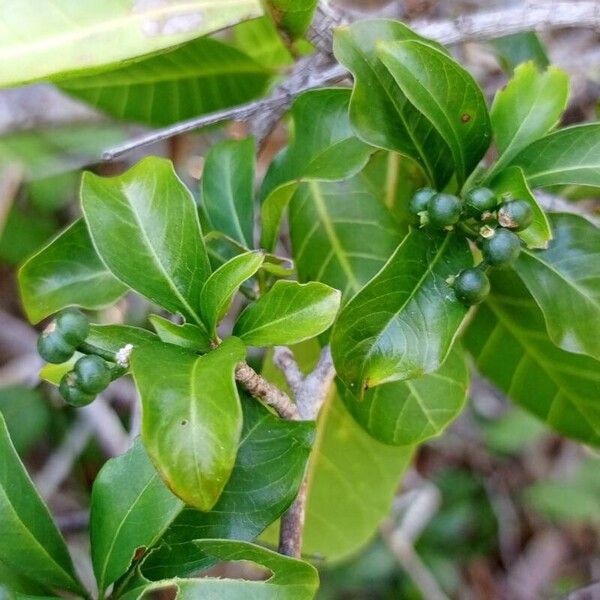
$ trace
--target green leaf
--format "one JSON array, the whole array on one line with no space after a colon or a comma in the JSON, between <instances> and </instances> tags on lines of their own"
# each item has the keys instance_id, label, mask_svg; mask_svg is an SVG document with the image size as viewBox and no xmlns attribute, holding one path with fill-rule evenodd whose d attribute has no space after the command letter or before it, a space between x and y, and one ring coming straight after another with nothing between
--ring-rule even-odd
<instances>
[{"instance_id":1,"label":"green leaf","mask_svg":"<svg viewBox=\"0 0 600 600\"><path fill-rule=\"evenodd\" d=\"M248 248L254 247L253 235L254 225L255 142L252 137L244 140L226 140L212 147L206 156L202 177L202 193L203 205L213 228L224 233Z\"/></svg>"},{"instance_id":2,"label":"green leaf","mask_svg":"<svg viewBox=\"0 0 600 600\"><path fill-rule=\"evenodd\" d=\"M490 43L498 58L503 70L511 72L520 64L528 61L532 61L541 69L545 69L549 64L549 59L543 44L536 33L531 31L516 33L491 40Z\"/></svg>"},{"instance_id":3,"label":"green leaf","mask_svg":"<svg viewBox=\"0 0 600 600\"><path fill-rule=\"evenodd\" d=\"M201 323L197 307L201 288L210 273L210 267L204 245L195 203L189 191L177 177L170 161L149 156L120 176L105 179L90 173L84 173L81 194L83 211L93 243L99 255L116 277L152 301L172 312L180 312L188 319Z\"/></svg>"},{"instance_id":4,"label":"green leaf","mask_svg":"<svg viewBox=\"0 0 600 600\"><path fill-rule=\"evenodd\" d=\"M21 131L3 135L0 141L0 164L17 164L23 169L25 180L35 181L71 171L99 161L104 150L125 140L127 133L124 127L112 125L108 123L96 124L71 124L65 125Z\"/></svg>"},{"instance_id":5,"label":"green leaf","mask_svg":"<svg viewBox=\"0 0 600 600\"><path fill-rule=\"evenodd\" d=\"M525 201L530 205L533 215L533 220L530 226L524 230L517 233L529 248L546 248L553 235L549 220L545 211L540 205L528 184L522 169L518 167L512 166L502 171L493 181L491 186L497 194L507 199L520 199Z\"/></svg>"},{"instance_id":6,"label":"green leaf","mask_svg":"<svg viewBox=\"0 0 600 600\"><path fill-rule=\"evenodd\" d=\"M484 95L474 78L458 63L443 52L424 42L410 40L381 43L377 49L378 56L391 74L402 92L416 109L420 112L450 149L459 187L475 168L486 152L491 141L491 125ZM435 149L429 158L433 160L437 155Z\"/></svg>"},{"instance_id":7,"label":"green leaf","mask_svg":"<svg viewBox=\"0 0 600 600\"><path fill-rule=\"evenodd\" d=\"M90 332L86 340L89 343L107 352L116 353L127 344L131 344L135 349L147 343L157 341L157 336L150 331L138 327L123 325L100 325L92 324L90 327Z\"/></svg>"},{"instance_id":8,"label":"green leaf","mask_svg":"<svg viewBox=\"0 0 600 600\"><path fill-rule=\"evenodd\" d=\"M291 114L293 126L289 144L276 158L270 166L262 185L261 195L264 199L261 209L262 232L261 237L261 247L270 250L274 248L283 214L300 181L312 180L319 181L335 181L351 177L364 167L373 148L356 138L348 121L349 90L340 88L307 91L298 97L292 107Z\"/></svg>"},{"instance_id":9,"label":"green leaf","mask_svg":"<svg viewBox=\"0 0 600 600\"><path fill-rule=\"evenodd\" d=\"M211 564L212 560L205 557L192 558L194 540L201 538L227 537L248 541L252 540L285 511L294 500L304 475L314 436L315 424L308 421L287 421L278 418L254 399L246 397L242 403L244 422L237 459L230 478L213 510L209 512L201 512L188 507L178 516L162 538L162 544L145 559L142 567L143 575L153 580L168 577L190 575Z\"/></svg>"},{"instance_id":10,"label":"green leaf","mask_svg":"<svg viewBox=\"0 0 600 600\"><path fill-rule=\"evenodd\" d=\"M465 241L453 233L441 233L411 230L379 273L342 309L332 333L332 352L338 375L356 396L360 397L365 389L384 383L413 378L437 370L447 357L467 310L455 297L446 279L472 264L471 254Z\"/></svg>"},{"instance_id":11,"label":"green leaf","mask_svg":"<svg viewBox=\"0 0 600 600\"><path fill-rule=\"evenodd\" d=\"M535 302L517 276L510 271L497 271L492 278L492 293L477 312L465 335L465 345L473 356L478 370L518 404L538 417L561 434L596 446L600 445L600 410L597 399L600 395L600 362L586 356L569 353L555 346L547 335L543 317Z\"/></svg>"},{"instance_id":12,"label":"green leaf","mask_svg":"<svg viewBox=\"0 0 600 600\"><path fill-rule=\"evenodd\" d=\"M126 287L117 280L100 260L92 244L84 221L79 219L28 260L20 269L18 277L23 306L29 320L34 323L68 306L74 305L89 309L98 309L110 305L125 293Z\"/></svg>"},{"instance_id":13,"label":"green leaf","mask_svg":"<svg viewBox=\"0 0 600 600\"><path fill-rule=\"evenodd\" d=\"M374 537L380 524L388 514L402 475L409 464L413 451L412 447L396 447L383 444L372 438L352 417L333 387L319 415L316 440L310 456L308 471L308 496L303 551L306 556L318 556L330 563L342 560L354 554ZM319 355L319 349L316 339L294 347L294 353L304 371L308 372L312 369ZM285 389L285 382L281 374L267 357L263 369L262 375ZM276 543L277 531L273 526L264 535L269 542Z\"/></svg>"},{"instance_id":14,"label":"green leaf","mask_svg":"<svg viewBox=\"0 0 600 600\"><path fill-rule=\"evenodd\" d=\"M47 430L51 419L51 415L47 400L39 389L31 389L22 385L0 386L0 412L4 418L12 441L18 453L22 455L38 442Z\"/></svg>"},{"instance_id":15,"label":"green leaf","mask_svg":"<svg viewBox=\"0 0 600 600\"><path fill-rule=\"evenodd\" d=\"M228 261L212 274L203 286L200 297L201 314L210 336L214 338L216 334L216 327L228 311L234 296L243 282L253 276L263 264L264 258L264 253L259 251L241 254Z\"/></svg>"},{"instance_id":16,"label":"green leaf","mask_svg":"<svg viewBox=\"0 0 600 600\"><path fill-rule=\"evenodd\" d=\"M308 563L294 559L246 542L214 539L198 540L194 543L196 554L203 555L221 561L252 561L271 572L271 576L264 581L255 581L214 577L191 579L172 579L149 583L122 596L123 600L136 600L151 595L160 594L160 590L176 591L175 599L212 598L222 600L241 600L248 598L255 600L312 600L316 593L319 582L317 570Z\"/></svg>"},{"instance_id":17,"label":"green leaf","mask_svg":"<svg viewBox=\"0 0 600 600\"><path fill-rule=\"evenodd\" d=\"M159 51L262 14L260 0L192 0L184 4L176 3L137 2L132 4L129 0L113 0L90 7L74 1L41 0L32 5L15 0L5 0L0 11L1 31L0 60L4 66L0 80L2 86L13 85L68 72L74 72L118 63L125 60Z\"/></svg>"},{"instance_id":18,"label":"green leaf","mask_svg":"<svg viewBox=\"0 0 600 600\"><path fill-rule=\"evenodd\" d=\"M568 74L556 67L549 67L545 72L541 73L533 62L528 62L517 67L511 80L496 94L491 111L491 121L499 157L487 176L491 181L493 174L500 172L525 147L544 135L558 124L567 103L569 90Z\"/></svg>"},{"instance_id":19,"label":"green leaf","mask_svg":"<svg viewBox=\"0 0 600 600\"><path fill-rule=\"evenodd\" d=\"M290 207L289 224L294 258L298 271L300 281L320 281L342 291L345 299L352 297L385 263L403 238L404 231L381 201L370 190L359 175L349 180L341 182L324 183L313 181L300 185L294 196Z\"/></svg>"},{"instance_id":20,"label":"green leaf","mask_svg":"<svg viewBox=\"0 0 600 600\"><path fill-rule=\"evenodd\" d=\"M142 437L149 456L169 488L186 503L200 510L210 510L216 503L231 473L238 448L242 423L240 403L234 379L234 367L245 358L244 344L234 338L228 338L215 350L203 356L198 357L170 344L159 343L146 345L135 350L131 360L133 375L143 404Z\"/></svg>"},{"instance_id":21,"label":"green leaf","mask_svg":"<svg viewBox=\"0 0 600 600\"><path fill-rule=\"evenodd\" d=\"M532 188L571 184L600 187L600 123L590 123L565 128L550 134L529 145L514 158L512 164L522 167L529 184Z\"/></svg>"},{"instance_id":22,"label":"green leaf","mask_svg":"<svg viewBox=\"0 0 600 600\"><path fill-rule=\"evenodd\" d=\"M416 379L385 384L368 390L360 401L346 389L340 392L347 408L359 424L374 438L384 443L400 446L415 445L438 435L456 418L463 408L466 400L468 385L468 372L462 350L454 349L438 371Z\"/></svg>"},{"instance_id":23,"label":"green leaf","mask_svg":"<svg viewBox=\"0 0 600 600\"><path fill-rule=\"evenodd\" d=\"M146 454L139 438L127 453L107 462L96 478L92 489L90 527L92 558L96 579L101 593L128 570L133 561L154 545L175 517L183 508L184 504L165 487Z\"/></svg>"},{"instance_id":24,"label":"green leaf","mask_svg":"<svg viewBox=\"0 0 600 600\"><path fill-rule=\"evenodd\" d=\"M377 49L389 41L424 40L401 22L379 19L359 21L347 27L337 28L334 37L334 53L337 59L353 73L355 82L350 105L350 120L357 135L371 145L400 153L415 160L435 186L441 190L453 175L453 158L449 147L435 128L420 110L411 104L386 67L379 58Z\"/></svg>"},{"instance_id":25,"label":"green leaf","mask_svg":"<svg viewBox=\"0 0 600 600\"><path fill-rule=\"evenodd\" d=\"M555 232L555 238L546 251L523 251L516 263L515 269L543 312L548 333L554 343L569 352L586 354L600 360L600 230L582 217L570 214L551 214L550 218Z\"/></svg>"},{"instance_id":26,"label":"green leaf","mask_svg":"<svg viewBox=\"0 0 600 600\"><path fill-rule=\"evenodd\" d=\"M297 38L302 36L308 28L312 20L314 11L317 5L318 0L268 0L268 4L275 20L279 27L283 28L290 34L292 38Z\"/></svg>"},{"instance_id":27,"label":"green leaf","mask_svg":"<svg viewBox=\"0 0 600 600\"><path fill-rule=\"evenodd\" d=\"M281 280L276 282L269 291L247 307L240 315L234 327L233 334L241 338L249 346L267 346L285 344L294 344L321 334L330 327L336 316L340 302L340 292L323 284L316 282L302 283Z\"/></svg>"},{"instance_id":28,"label":"green leaf","mask_svg":"<svg viewBox=\"0 0 600 600\"><path fill-rule=\"evenodd\" d=\"M179 325L157 315L150 315L149 319L158 336L163 342L180 346L189 350L205 353L211 349L210 343L211 339L204 325L185 324Z\"/></svg>"},{"instance_id":29,"label":"green leaf","mask_svg":"<svg viewBox=\"0 0 600 600\"><path fill-rule=\"evenodd\" d=\"M246 102L263 94L272 72L262 67L241 51L221 41L210 38L200 38L168 52L111 70L69 79L60 83L61 89L72 95L117 118L156 125L165 125Z\"/></svg>"},{"instance_id":30,"label":"green leaf","mask_svg":"<svg viewBox=\"0 0 600 600\"><path fill-rule=\"evenodd\" d=\"M57 587L76 593L83 592L81 584L77 581L66 545L51 517L48 509L41 499L18 456L9 436L3 416L0 414L0 560L21 574L48 587Z\"/></svg>"},{"instance_id":31,"label":"green leaf","mask_svg":"<svg viewBox=\"0 0 600 600\"><path fill-rule=\"evenodd\" d=\"M265 68L276 69L291 65L294 61L290 52L283 41L271 17L265 16L240 23L232 29L234 44Z\"/></svg>"}]
</instances>

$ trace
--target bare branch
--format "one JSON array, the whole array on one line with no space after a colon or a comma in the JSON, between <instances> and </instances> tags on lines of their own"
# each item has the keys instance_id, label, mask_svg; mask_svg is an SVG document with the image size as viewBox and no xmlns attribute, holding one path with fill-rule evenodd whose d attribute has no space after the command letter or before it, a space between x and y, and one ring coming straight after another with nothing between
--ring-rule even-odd
<instances>
[{"instance_id":1,"label":"bare branch","mask_svg":"<svg viewBox=\"0 0 600 600\"><path fill-rule=\"evenodd\" d=\"M87 445L93 433L93 427L90 421L80 414L75 422L66 434L64 439L58 448L50 457L34 478L37 489L42 496L47 499L51 498L69 474L75 462Z\"/></svg>"},{"instance_id":2,"label":"bare branch","mask_svg":"<svg viewBox=\"0 0 600 600\"><path fill-rule=\"evenodd\" d=\"M112 457L120 455L128 449L130 445L130 439L121 422L116 414L107 402L104 397L99 396L94 402L80 409L80 413L85 420L90 424L94 435L107 456Z\"/></svg>"},{"instance_id":3,"label":"bare branch","mask_svg":"<svg viewBox=\"0 0 600 600\"><path fill-rule=\"evenodd\" d=\"M244 387L249 394L259 399L269 406L274 409L281 418L292 420L298 420L299 416L296 406L286 394L274 385L269 382L260 375L246 363L242 362L237 365L235 373L236 380Z\"/></svg>"},{"instance_id":4,"label":"bare branch","mask_svg":"<svg viewBox=\"0 0 600 600\"><path fill-rule=\"evenodd\" d=\"M281 370L288 384L294 395L298 394L304 381L304 376L297 363L291 350L284 346L276 346L274 349L273 360L274 364Z\"/></svg>"},{"instance_id":5,"label":"bare branch","mask_svg":"<svg viewBox=\"0 0 600 600\"><path fill-rule=\"evenodd\" d=\"M291 104L293 98L307 90L341 81L348 73L342 66L331 64L330 36L326 36L321 28L311 28L316 44L320 51L298 62L286 82L277 88L270 97L188 120L150 133L108 150L103 155L104 160L113 160L134 149L227 120L245 120L261 116L253 131L260 139L269 128L273 114L277 119ZM413 22L411 26L420 34L445 44L483 40L528 30L544 31L558 28L575 27L600 28L600 3L596 0L575 2L556 2L548 1L520 4L504 10L482 12L450 20ZM334 18L327 12L323 12L324 18L331 19L337 23L343 23L343 16Z\"/></svg>"},{"instance_id":6,"label":"bare branch","mask_svg":"<svg viewBox=\"0 0 600 600\"><path fill-rule=\"evenodd\" d=\"M302 483L295 501L281 519L278 552L287 556L296 558L300 558L302 549L303 533L305 521L306 505L308 486L306 477Z\"/></svg>"},{"instance_id":7,"label":"bare branch","mask_svg":"<svg viewBox=\"0 0 600 600\"><path fill-rule=\"evenodd\" d=\"M296 402L301 419L308 420L312 420L316 419L326 398L335 375L335 370L329 346L325 346L322 350L318 363L314 369L305 379L296 396Z\"/></svg>"}]
</instances>

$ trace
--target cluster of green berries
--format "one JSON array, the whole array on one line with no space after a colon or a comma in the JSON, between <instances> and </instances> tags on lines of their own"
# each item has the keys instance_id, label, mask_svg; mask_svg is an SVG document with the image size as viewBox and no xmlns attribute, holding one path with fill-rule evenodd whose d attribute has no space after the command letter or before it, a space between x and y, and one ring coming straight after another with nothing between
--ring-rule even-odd
<instances>
[{"instance_id":1,"label":"cluster of green berries","mask_svg":"<svg viewBox=\"0 0 600 600\"><path fill-rule=\"evenodd\" d=\"M490 283L485 270L489 267L505 267L511 265L518 257L521 250L521 241L515 232L521 231L530 226L533 220L533 213L529 203L519 199L501 200L490 188L478 187L468 191L462 199L452 194L440 193L430 188L423 188L417 191L410 201L410 212L419 219L421 225L442 229L460 226L465 233L474 239L482 254L483 260L477 267L466 269L453 278L452 285L458 299L468 305L480 303L490 292Z\"/></svg>"},{"instance_id":2,"label":"cluster of green berries","mask_svg":"<svg viewBox=\"0 0 600 600\"><path fill-rule=\"evenodd\" d=\"M40 356L49 363L58 364L68 361L79 348L81 351L90 330L89 321L83 313L75 309L68 309L59 313L39 336L37 346ZM59 390L65 401L71 405L78 407L84 406L92 402L96 396L108 386L115 376L122 374L122 369L112 367L100 356L93 354L89 354L78 359L74 366L73 370L65 374L61 380Z\"/></svg>"}]
</instances>

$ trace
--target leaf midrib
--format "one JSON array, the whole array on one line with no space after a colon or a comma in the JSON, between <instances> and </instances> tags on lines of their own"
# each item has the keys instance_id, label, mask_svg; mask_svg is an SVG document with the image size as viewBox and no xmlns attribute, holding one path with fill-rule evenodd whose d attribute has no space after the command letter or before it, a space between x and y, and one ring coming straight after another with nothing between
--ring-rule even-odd
<instances>
[{"instance_id":1,"label":"leaf midrib","mask_svg":"<svg viewBox=\"0 0 600 600\"><path fill-rule=\"evenodd\" d=\"M570 389L564 387L560 381L555 378L553 369L550 368L547 362L528 342L526 334L522 334L518 328L513 326L509 319L506 318L500 305L494 301L493 296L489 296L486 302L487 305L496 316L498 320L513 336L520 344L526 353L527 353L543 368L544 372L547 376L566 397L570 399L573 403L580 411L581 401ZM590 426L598 435L600 431L588 420Z\"/></svg>"},{"instance_id":2,"label":"leaf midrib","mask_svg":"<svg viewBox=\"0 0 600 600\"><path fill-rule=\"evenodd\" d=\"M151 256L171 289L197 323L201 324L202 322L200 318L192 308L171 279L169 274L163 265L150 240L145 230L142 222L134 206L129 200L128 196L125 193L124 196L127 200L127 206L129 206L131 213L141 233L146 246L150 252ZM154 196L157 184L155 180L153 192L150 196Z\"/></svg>"}]
</instances>

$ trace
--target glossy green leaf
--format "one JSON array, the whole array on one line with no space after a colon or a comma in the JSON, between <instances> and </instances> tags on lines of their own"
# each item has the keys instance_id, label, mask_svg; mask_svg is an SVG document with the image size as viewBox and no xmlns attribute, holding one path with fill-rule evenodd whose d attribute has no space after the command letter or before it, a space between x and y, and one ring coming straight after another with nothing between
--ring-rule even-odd
<instances>
[{"instance_id":1,"label":"glossy green leaf","mask_svg":"<svg viewBox=\"0 0 600 600\"><path fill-rule=\"evenodd\" d=\"M503 69L508 72L512 72L519 64L531 61L541 69L545 69L549 64L549 59L543 44L538 36L535 32L530 31L512 34L491 40L490 43L498 58Z\"/></svg>"},{"instance_id":2,"label":"glossy green leaf","mask_svg":"<svg viewBox=\"0 0 600 600\"><path fill-rule=\"evenodd\" d=\"M219 500L211 512L201 512L188 507L178 516L162 538L162 545L149 555L142 565L143 575L152 580L169 577L189 575L211 564L213 559L193 556L193 544L195 539L220 537L251 541L286 510L294 499L303 477L314 437L315 424L307 421L296 422L279 419L254 399L246 397L242 403L244 415L244 424L235 466Z\"/></svg>"},{"instance_id":3,"label":"glossy green leaf","mask_svg":"<svg viewBox=\"0 0 600 600\"><path fill-rule=\"evenodd\" d=\"M36 323L48 316L68 306L79 306L89 309L99 309L111 304L124 294L127 288L115 278L99 258L93 246L84 221L79 219L28 260L21 268L18 276L23 306L30 321Z\"/></svg>"},{"instance_id":4,"label":"glossy green leaf","mask_svg":"<svg viewBox=\"0 0 600 600\"><path fill-rule=\"evenodd\" d=\"M600 187L600 123L590 123L564 128L550 134L529 145L514 158L512 164L520 166L524 172L529 184L532 188L571 184Z\"/></svg>"},{"instance_id":5,"label":"glossy green leaf","mask_svg":"<svg viewBox=\"0 0 600 600\"><path fill-rule=\"evenodd\" d=\"M273 16L278 26L284 29L290 34L292 38L300 37L308 28L312 20L314 11L317 5L318 0L267 0Z\"/></svg>"},{"instance_id":6,"label":"glossy green leaf","mask_svg":"<svg viewBox=\"0 0 600 600\"><path fill-rule=\"evenodd\" d=\"M0 80L0 86L13 85L58 74L105 66L165 49L247 19L259 16L262 12L260 0L192 0L183 4L179 2L150 2L122 0L109 0L92 6L72 0L40 0L33 5L19 0L5 0L0 8L0 60L4 66Z\"/></svg>"},{"instance_id":7,"label":"glossy green leaf","mask_svg":"<svg viewBox=\"0 0 600 600\"><path fill-rule=\"evenodd\" d=\"M135 600L160 593L163 589L176 592L175 599L180 600L190 600L199 598L225 600L243 600L249 598L253 600L313 600L319 584L318 571L308 563L287 557L248 542L213 539L195 541L195 553L221 561L251 561L271 572L271 576L264 581L257 581L211 577L191 579L172 579L149 583L122 596L123 600Z\"/></svg>"},{"instance_id":8,"label":"glossy green leaf","mask_svg":"<svg viewBox=\"0 0 600 600\"><path fill-rule=\"evenodd\" d=\"M549 336L555 344L570 352L586 354L600 360L600 230L584 218L571 214L550 214L555 234L555 238L546 251L523 251L515 264L515 269L543 312Z\"/></svg>"},{"instance_id":9,"label":"glossy green leaf","mask_svg":"<svg viewBox=\"0 0 600 600\"><path fill-rule=\"evenodd\" d=\"M402 239L404 231L381 201L374 194L360 177L359 175L347 181L326 183L314 181L300 185L290 205L289 224L294 258L298 271L300 281L320 281L342 291L345 299L350 298L383 266Z\"/></svg>"},{"instance_id":10,"label":"glossy green leaf","mask_svg":"<svg viewBox=\"0 0 600 600\"><path fill-rule=\"evenodd\" d=\"M99 255L115 276L146 297L172 312L180 312L187 318L199 323L198 304L201 287L208 277L210 270L195 203L189 191L177 177L170 161L149 156L120 176L111 178L99 177L90 173L84 173L81 193L83 211L93 243Z\"/></svg>"},{"instance_id":11,"label":"glossy green leaf","mask_svg":"<svg viewBox=\"0 0 600 600\"><path fill-rule=\"evenodd\" d=\"M300 180L335 181L350 177L362 169L374 149L356 138L348 119L349 90L340 88L307 91L297 98L291 110L293 125L289 144L276 158L270 166L262 185L261 195L264 199L261 209L262 232L261 237L261 247L270 250L274 248L283 214Z\"/></svg>"},{"instance_id":12,"label":"glossy green leaf","mask_svg":"<svg viewBox=\"0 0 600 600\"><path fill-rule=\"evenodd\" d=\"M256 251L242 254L228 261L211 275L202 288L200 299L201 314L210 336L214 337L216 333L216 327L227 312L235 295L242 283L254 275L264 262L264 252Z\"/></svg>"},{"instance_id":13,"label":"glossy green leaf","mask_svg":"<svg viewBox=\"0 0 600 600\"><path fill-rule=\"evenodd\" d=\"M138 439L127 453L107 462L96 478L92 489L90 527L92 558L96 579L101 592L128 570L134 559L153 546L176 516L185 505L166 488L146 454L142 442Z\"/></svg>"},{"instance_id":14,"label":"glossy green leaf","mask_svg":"<svg viewBox=\"0 0 600 600\"><path fill-rule=\"evenodd\" d=\"M545 210L541 207L529 186L522 169L519 167L512 166L505 169L493 180L491 186L498 195L506 199L519 199L524 200L530 205L533 215L533 220L530 226L524 230L517 232L519 236L529 248L546 248L553 236L552 229Z\"/></svg>"},{"instance_id":15,"label":"glossy green leaf","mask_svg":"<svg viewBox=\"0 0 600 600\"><path fill-rule=\"evenodd\" d=\"M325 557L328 562L339 561L355 553L375 536L379 525L388 515L402 475L409 465L413 451L412 447L396 447L382 444L366 433L352 418L336 394L328 402L318 424L317 440L309 466L309 488L303 550L308 555Z\"/></svg>"},{"instance_id":16,"label":"glossy green leaf","mask_svg":"<svg viewBox=\"0 0 600 600\"><path fill-rule=\"evenodd\" d=\"M55 587L78 593L82 592L81 584L77 580L66 545L51 517L47 507L41 499L18 456L9 436L3 416L0 414L0 560L17 572L48 587Z\"/></svg>"},{"instance_id":17,"label":"glossy green leaf","mask_svg":"<svg viewBox=\"0 0 600 600\"><path fill-rule=\"evenodd\" d=\"M66 92L117 118L156 125L164 125L246 102L262 94L271 76L270 72L256 63L241 51L221 41L210 38L200 38L164 54L159 54L119 68L95 74L81 76L63 81L60 86Z\"/></svg>"},{"instance_id":18,"label":"glossy green leaf","mask_svg":"<svg viewBox=\"0 0 600 600\"><path fill-rule=\"evenodd\" d=\"M149 320L156 332L158 336L163 342L177 345L190 350L207 353L211 348L210 344L211 340L209 335L204 326L189 324L178 325L164 318L157 315L150 315Z\"/></svg>"},{"instance_id":19,"label":"glossy green leaf","mask_svg":"<svg viewBox=\"0 0 600 600\"><path fill-rule=\"evenodd\" d=\"M291 65L294 61L290 52L286 46L271 16L264 16L259 18L239 23L232 30L234 44L258 63L268 69L277 69Z\"/></svg>"},{"instance_id":20,"label":"glossy green leaf","mask_svg":"<svg viewBox=\"0 0 600 600\"><path fill-rule=\"evenodd\" d=\"M127 136L126 128L105 123L99 124L70 124L43 128L39 127L3 135L0 139L0 164L17 164L22 168L25 179L29 181L36 181L71 171L100 161L103 152L106 148L123 142Z\"/></svg>"},{"instance_id":21,"label":"glossy green leaf","mask_svg":"<svg viewBox=\"0 0 600 600\"><path fill-rule=\"evenodd\" d=\"M242 424L241 408L234 378L235 365L246 357L244 346L236 338L228 338L216 350L199 357L170 344L159 343L146 345L135 350L131 358L132 371L142 402L142 438L149 456L169 488L189 505L202 510L210 510L216 503L231 473L238 448Z\"/></svg>"},{"instance_id":22,"label":"glossy green leaf","mask_svg":"<svg viewBox=\"0 0 600 600\"><path fill-rule=\"evenodd\" d=\"M202 195L203 205L213 228L229 236L248 248L253 248L254 214L255 142L252 137L244 140L226 140L212 147L206 156L202 177Z\"/></svg>"},{"instance_id":23,"label":"glossy green leaf","mask_svg":"<svg viewBox=\"0 0 600 600\"><path fill-rule=\"evenodd\" d=\"M518 404L537 416L561 434L596 446L600 446L600 408L597 401L600 396L600 362L586 356L569 353L555 346L547 335L543 316L535 302L517 276L510 271L497 271L492 278L492 293L484 304L480 306L465 335L465 345L473 356L479 371Z\"/></svg>"},{"instance_id":24,"label":"glossy green leaf","mask_svg":"<svg viewBox=\"0 0 600 600\"><path fill-rule=\"evenodd\" d=\"M511 80L496 94L491 111L492 126L499 157L487 177L491 179L493 174L498 173L524 148L545 134L557 125L566 106L569 92L568 74L556 67L549 67L545 72L540 72L533 62L528 62L517 67Z\"/></svg>"},{"instance_id":25,"label":"glossy green leaf","mask_svg":"<svg viewBox=\"0 0 600 600\"><path fill-rule=\"evenodd\" d=\"M467 310L466 306L456 299L446 279L472 264L471 254L465 241L455 234L411 230L379 273L342 309L332 333L332 352L338 375L356 396L360 397L365 389L384 383L413 378L437 370L447 357Z\"/></svg>"},{"instance_id":26,"label":"glossy green leaf","mask_svg":"<svg viewBox=\"0 0 600 600\"><path fill-rule=\"evenodd\" d=\"M100 325L92 324L90 327L90 332L86 340L89 343L107 352L116 353L127 344L131 344L135 349L147 343L157 341L157 336L150 331L137 327L125 325Z\"/></svg>"},{"instance_id":27,"label":"glossy green leaf","mask_svg":"<svg viewBox=\"0 0 600 600\"><path fill-rule=\"evenodd\" d=\"M356 553L376 535L379 525L388 514L402 475L407 468L414 448L385 445L371 437L351 416L332 385L332 389L320 414L317 426L317 435L308 468L308 495L303 547L303 554L318 557L330 563L339 561ZM294 353L304 371L311 371L319 355L319 345L314 340L295 347ZM285 382L282 375L267 357L262 374L285 390ZM264 536L272 544L277 544L277 530L272 526Z\"/></svg>"},{"instance_id":28,"label":"glossy green leaf","mask_svg":"<svg viewBox=\"0 0 600 600\"><path fill-rule=\"evenodd\" d=\"M354 74L354 86L349 111L351 123L358 136L374 146L397 152L416 160L432 183L441 189L451 178L453 171L453 160L450 148L423 113L408 100L385 65L379 60L378 48L390 42L406 40L424 40L404 24L395 20L361 20L347 27L337 28L334 37L334 53L337 59Z\"/></svg>"},{"instance_id":29,"label":"glossy green leaf","mask_svg":"<svg viewBox=\"0 0 600 600\"><path fill-rule=\"evenodd\" d=\"M329 328L335 319L340 303L340 291L318 282L301 283L281 280L276 282L269 291L247 307L240 315L234 327L233 334L241 338L249 346L266 346L296 343L317 336Z\"/></svg>"},{"instance_id":30,"label":"glossy green leaf","mask_svg":"<svg viewBox=\"0 0 600 600\"><path fill-rule=\"evenodd\" d=\"M445 53L424 42L410 40L382 43L377 50L377 54L411 104L424 116L450 149L459 187L475 168L487 150L491 141L491 125L484 95L474 78L458 63ZM435 150L431 156L436 156Z\"/></svg>"},{"instance_id":31,"label":"glossy green leaf","mask_svg":"<svg viewBox=\"0 0 600 600\"><path fill-rule=\"evenodd\" d=\"M415 445L440 434L460 413L465 404L469 379L463 351L455 348L439 370L419 378L415 379L384 384L368 390L360 401L346 389L340 391L346 407L361 426L374 438L384 443L400 446Z\"/></svg>"}]
</instances>

